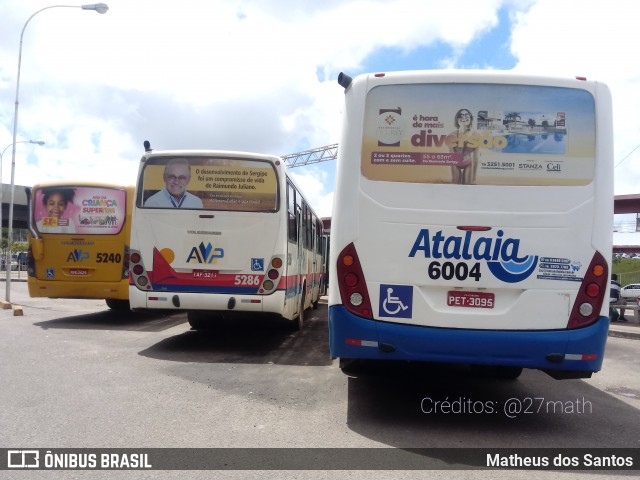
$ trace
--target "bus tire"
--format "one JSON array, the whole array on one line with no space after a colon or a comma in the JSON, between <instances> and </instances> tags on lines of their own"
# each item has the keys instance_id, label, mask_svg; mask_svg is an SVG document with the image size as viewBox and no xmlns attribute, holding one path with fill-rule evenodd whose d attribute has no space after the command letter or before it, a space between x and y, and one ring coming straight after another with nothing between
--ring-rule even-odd
<instances>
[{"instance_id":1,"label":"bus tire","mask_svg":"<svg viewBox=\"0 0 640 480\"><path fill-rule=\"evenodd\" d=\"M130 304L128 300L114 299L105 299L106 305L107 305L109 309L116 311L126 311L130 310Z\"/></svg>"},{"instance_id":2,"label":"bus tire","mask_svg":"<svg viewBox=\"0 0 640 480\"><path fill-rule=\"evenodd\" d=\"M206 314L202 312L198 311L188 311L187 316L188 322L192 330L203 330L209 328L210 322L206 319L208 318Z\"/></svg>"},{"instance_id":3,"label":"bus tire","mask_svg":"<svg viewBox=\"0 0 640 480\"><path fill-rule=\"evenodd\" d=\"M295 330L300 331L303 329L305 316L305 312L306 290L306 284L303 284L298 315L294 326Z\"/></svg>"},{"instance_id":4,"label":"bus tire","mask_svg":"<svg viewBox=\"0 0 640 480\"><path fill-rule=\"evenodd\" d=\"M520 367L500 366L493 365L472 365L472 371L482 377L506 380L516 380L521 374L524 368Z\"/></svg>"},{"instance_id":5,"label":"bus tire","mask_svg":"<svg viewBox=\"0 0 640 480\"><path fill-rule=\"evenodd\" d=\"M499 367L495 375L496 378L507 380L515 380L520 376L523 371L523 367Z\"/></svg>"},{"instance_id":6,"label":"bus tire","mask_svg":"<svg viewBox=\"0 0 640 480\"><path fill-rule=\"evenodd\" d=\"M357 360L352 359L348 358L343 358L341 357L338 359L339 363L339 367L341 371L345 374L353 373L357 373L358 368Z\"/></svg>"},{"instance_id":7,"label":"bus tire","mask_svg":"<svg viewBox=\"0 0 640 480\"><path fill-rule=\"evenodd\" d=\"M376 369L376 365L380 366L373 361L362 359L344 358L340 357L339 360L339 367L343 374L353 377L376 375L375 374L381 370Z\"/></svg>"}]
</instances>

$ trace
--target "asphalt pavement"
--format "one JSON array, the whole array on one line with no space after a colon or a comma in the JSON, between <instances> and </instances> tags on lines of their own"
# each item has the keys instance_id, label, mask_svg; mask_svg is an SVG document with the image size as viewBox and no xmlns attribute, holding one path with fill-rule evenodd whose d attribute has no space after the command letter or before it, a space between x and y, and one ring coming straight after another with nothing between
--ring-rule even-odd
<instances>
[{"instance_id":1,"label":"asphalt pavement","mask_svg":"<svg viewBox=\"0 0 640 480\"><path fill-rule=\"evenodd\" d=\"M640 339L640 321L636 322L633 311L630 311L630 314L626 315L627 321L610 322L609 336L632 339ZM27 276L26 272L12 272L12 282L27 282ZM4 282L5 272L0 272L0 281ZM1 308L11 308L6 305Z\"/></svg>"}]
</instances>

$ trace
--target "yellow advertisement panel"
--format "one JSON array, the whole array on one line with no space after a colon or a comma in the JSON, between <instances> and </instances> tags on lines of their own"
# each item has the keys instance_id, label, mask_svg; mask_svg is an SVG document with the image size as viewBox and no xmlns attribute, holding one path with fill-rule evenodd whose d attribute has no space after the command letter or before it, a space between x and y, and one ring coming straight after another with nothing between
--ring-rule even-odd
<instances>
[{"instance_id":1,"label":"yellow advertisement panel","mask_svg":"<svg viewBox=\"0 0 640 480\"><path fill-rule=\"evenodd\" d=\"M496 185L585 185L592 181L595 169L595 103L591 94L585 90L555 87L487 84L410 84L377 86L367 94L362 147L361 169L364 176L372 180L403 182Z\"/></svg>"},{"instance_id":2,"label":"yellow advertisement panel","mask_svg":"<svg viewBox=\"0 0 640 480\"><path fill-rule=\"evenodd\" d=\"M144 169L142 182L143 188L142 206L146 208L175 208L242 211L273 211L277 210L278 187L276 171L270 162L259 160L249 160L212 157L172 157L162 156L150 158Z\"/></svg>"},{"instance_id":3,"label":"yellow advertisement panel","mask_svg":"<svg viewBox=\"0 0 640 480\"><path fill-rule=\"evenodd\" d=\"M76 233L88 235L115 235L119 234L125 223L127 211L126 190L100 187L71 185L65 186L56 185L36 189L33 195L33 219L37 230L42 234L57 233Z\"/></svg>"}]
</instances>

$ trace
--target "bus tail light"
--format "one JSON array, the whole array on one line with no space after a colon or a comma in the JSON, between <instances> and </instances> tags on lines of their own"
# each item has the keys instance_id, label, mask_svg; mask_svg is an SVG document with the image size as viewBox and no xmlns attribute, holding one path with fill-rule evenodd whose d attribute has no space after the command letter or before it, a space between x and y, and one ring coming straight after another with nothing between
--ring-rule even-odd
<instances>
[{"instance_id":1,"label":"bus tail light","mask_svg":"<svg viewBox=\"0 0 640 480\"><path fill-rule=\"evenodd\" d=\"M343 305L353 314L369 319L373 319L373 314L364 276L362 270L354 244L350 243L343 250L338 257L337 264L337 270L339 289Z\"/></svg>"},{"instance_id":2,"label":"bus tail light","mask_svg":"<svg viewBox=\"0 0 640 480\"><path fill-rule=\"evenodd\" d=\"M146 290L150 290L151 288L146 270L142 262L142 258L139 252L134 250L126 249L128 261L127 264L127 270L129 273L130 279L129 284L134 284L139 288Z\"/></svg>"},{"instance_id":3,"label":"bus tail light","mask_svg":"<svg viewBox=\"0 0 640 480\"><path fill-rule=\"evenodd\" d=\"M277 287L283 271L283 265L284 263L281 257L275 256L271 258L267 270L258 293L263 294L268 294L272 293Z\"/></svg>"},{"instance_id":4,"label":"bus tail light","mask_svg":"<svg viewBox=\"0 0 640 480\"><path fill-rule=\"evenodd\" d=\"M587 326L595 322L599 317L605 295L608 291L609 282L608 273L608 267L604 258L600 253L596 251L583 279L570 315L567 329L573 329Z\"/></svg>"},{"instance_id":5,"label":"bus tail light","mask_svg":"<svg viewBox=\"0 0 640 480\"><path fill-rule=\"evenodd\" d=\"M279 277L279 273L278 271L274 269L270 269L267 273L268 278L272 280L274 280L278 278Z\"/></svg>"}]
</instances>

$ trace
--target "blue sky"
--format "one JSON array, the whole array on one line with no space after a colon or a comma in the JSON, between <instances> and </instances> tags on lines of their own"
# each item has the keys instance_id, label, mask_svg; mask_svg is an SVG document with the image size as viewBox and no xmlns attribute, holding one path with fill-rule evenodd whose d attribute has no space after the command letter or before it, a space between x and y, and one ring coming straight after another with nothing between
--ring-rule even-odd
<instances>
[{"instance_id":1,"label":"blue sky","mask_svg":"<svg viewBox=\"0 0 640 480\"><path fill-rule=\"evenodd\" d=\"M252 151L283 155L339 142L343 90L335 81L340 70L352 76L367 72L442 68L515 70L524 73L573 77L580 74L609 84L614 100L616 194L640 193L640 148L640 124L633 119L640 108L640 70L631 47L640 43L633 0L614 0L605 4L591 0L460 0L453 4L431 0L304 0L293 3L276 0L184 0L178 4L145 0L110 0L108 13L103 15L71 8L55 8L38 13L25 29L21 78L18 140L44 140L44 147L20 143L16 153L16 183L28 185L48 180L96 180L133 184L145 138L157 149L207 148ZM4 0L0 5L3 33L0 37L0 149L11 144L19 38L26 20L36 11L52 3L41 0ZM331 215L335 161L291 170L321 216ZM2 180L9 179L10 147L3 156Z\"/></svg>"},{"instance_id":2,"label":"blue sky","mask_svg":"<svg viewBox=\"0 0 640 480\"><path fill-rule=\"evenodd\" d=\"M406 50L399 46L379 48L363 59L363 64L345 73L353 77L359 74L370 72L406 70L423 70L447 68L475 69L484 68L507 70L513 69L517 62L509 49L511 26L508 7L503 7L496 11L496 25L482 33L462 49L456 48L450 44L442 41L437 41L429 45ZM324 175L326 185L331 185L335 177L335 166L334 162L325 165L317 164L311 167ZM293 169L294 174L298 174L304 167ZM316 145L308 148L320 147ZM451 63L455 57L455 63ZM335 77L332 81L337 82ZM340 140L336 139L335 144Z\"/></svg>"},{"instance_id":3,"label":"blue sky","mask_svg":"<svg viewBox=\"0 0 640 480\"><path fill-rule=\"evenodd\" d=\"M380 49L365 59L362 70L356 73L382 71L435 69L449 67L449 59L456 58L454 67L466 69L482 69L487 68L505 70L509 70L516 66L518 60L510 53L509 46L512 25L510 20L508 7L502 6L496 13L496 25L489 29L482 32L461 50L457 52L454 46L442 41L436 41L431 45L419 47L405 52L401 47L385 48Z\"/></svg>"}]
</instances>

